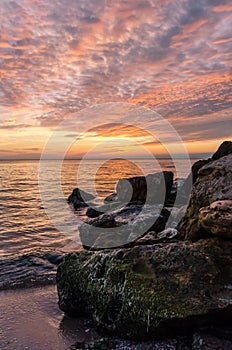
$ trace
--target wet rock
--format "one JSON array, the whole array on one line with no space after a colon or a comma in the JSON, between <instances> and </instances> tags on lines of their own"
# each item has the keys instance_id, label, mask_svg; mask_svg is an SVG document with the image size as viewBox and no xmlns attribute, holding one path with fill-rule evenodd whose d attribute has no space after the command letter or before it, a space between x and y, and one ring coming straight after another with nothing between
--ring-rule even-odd
<instances>
[{"instance_id":1,"label":"wet rock","mask_svg":"<svg viewBox=\"0 0 232 350\"><path fill-rule=\"evenodd\" d=\"M122 207L122 203L117 201L113 201L103 205L99 206L94 208L90 207L87 209L86 214L89 218L96 218L103 214L107 215L107 213L111 212L111 211L116 209Z\"/></svg>"},{"instance_id":2,"label":"wet rock","mask_svg":"<svg viewBox=\"0 0 232 350\"><path fill-rule=\"evenodd\" d=\"M153 245L159 243L166 242L170 242L171 240L175 240L179 238L179 233L176 229L172 228L169 228L165 230L158 233L154 231L149 232L142 237L138 239L136 239L136 235L133 233L130 234L128 241L134 243L130 246L143 245Z\"/></svg>"},{"instance_id":3,"label":"wet rock","mask_svg":"<svg viewBox=\"0 0 232 350\"><path fill-rule=\"evenodd\" d=\"M83 224L79 228L81 241L85 249L91 249L119 247L137 239L145 234L146 232L153 231L159 232L164 230L165 226L170 214L170 210L166 208L162 208L162 205L149 205L145 206L139 205L130 205L100 216ZM135 233L133 239L131 233ZM118 228L114 230L110 229Z\"/></svg>"},{"instance_id":4,"label":"wet rock","mask_svg":"<svg viewBox=\"0 0 232 350\"><path fill-rule=\"evenodd\" d=\"M107 203L115 201L118 201L117 193L114 193L108 196L104 199L104 202Z\"/></svg>"},{"instance_id":5,"label":"wet rock","mask_svg":"<svg viewBox=\"0 0 232 350\"><path fill-rule=\"evenodd\" d=\"M201 208L199 212L199 226L206 230L208 233L219 236L227 238L232 238L232 200L222 200L214 202L209 206Z\"/></svg>"},{"instance_id":6,"label":"wet rock","mask_svg":"<svg viewBox=\"0 0 232 350\"><path fill-rule=\"evenodd\" d=\"M118 200L124 203L145 203L152 204L156 203L163 204L170 194L172 188L173 182L173 173L169 171L165 171L160 173L150 174L146 176L140 176L124 179L120 179L117 184L116 191Z\"/></svg>"},{"instance_id":7,"label":"wet rock","mask_svg":"<svg viewBox=\"0 0 232 350\"><path fill-rule=\"evenodd\" d=\"M85 207L89 205L86 202L93 200L95 197L92 195L78 188L75 188L72 192L72 193L68 198L68 203L73 204L74 208L77 209L81 207Z\"/></svg>"},{"instance_id":8,"label":"wet rock","mask_svg":"<svg viewBox=\"0 0 232 350\"><path fill-rule=\"evenodd\" d=\"M199 221L199 212L201 208L209 206L215 201L228 200L232 200L232 154L223 157L218 160L213 161L201 168L198 173L198 178L193 187L189 204L185 215L180 223L179 228L182 237L186 239L195 240L205 236L205 232ZM217 220L216 215L213 219Z\"/></svg>"},{"instance_id":9,"label":"wet rock","mask_svg":"<svg viewBox=\"0 0 232 350\"><path fill-rule=\"evenodd\" d=\"M102 214L104 213L100 211L99 212L99 208L97 209L90 207L89 207L86 212L86 215L90 218L94 218L98 217Z\"/></svg>"},{"instance_id":10,"label":"wet rock","mask_svg":"<svg viewBox=\"0 0 232 350\"><path fill-rule=\"evenodd\" d=\"M232 315L232 292L230 288L232 276L232 242L217 238L212 238L194 242L182 241L165 244L145 245L136 246L130 249L120 249L95 253L85 251L69 254L63 263L59 265L57 273L57 283L60 308L67 313L73 315L90 314L97 325L108 331L115 332L123 336L136 339L143 339L169 335L175 332L191 329L193 327L201 327L208 326L214 323L228 323Z\"/></svg>"}]
</instances>

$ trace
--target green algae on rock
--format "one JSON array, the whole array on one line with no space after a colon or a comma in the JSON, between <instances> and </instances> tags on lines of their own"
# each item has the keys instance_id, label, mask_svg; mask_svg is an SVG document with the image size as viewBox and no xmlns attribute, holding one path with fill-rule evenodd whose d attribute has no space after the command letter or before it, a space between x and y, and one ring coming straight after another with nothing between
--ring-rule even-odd
<instances>
[{"instance_id":1,"label":"green algae on rock","mask_svg":"<svg viewBox=\"0 0 232 350\"><path fill-rule=\"evenodd\" d=\"M166 335L181 328L208 325L213 321L227 318L232 312L232 293L229 287L232 277L232 243L217 238L213 238L192 243L183 241L166 244L157 244L150 246L136 246L131 249L123 249L109 252L81 252L69 254L58 268L57 281L60 308L68 314L76 315L87 314L91 315L96 323L104 329L134 339L141 339L152 338ZM217 317L213 317L214 313Z\"/></svg>"}]
</instances>

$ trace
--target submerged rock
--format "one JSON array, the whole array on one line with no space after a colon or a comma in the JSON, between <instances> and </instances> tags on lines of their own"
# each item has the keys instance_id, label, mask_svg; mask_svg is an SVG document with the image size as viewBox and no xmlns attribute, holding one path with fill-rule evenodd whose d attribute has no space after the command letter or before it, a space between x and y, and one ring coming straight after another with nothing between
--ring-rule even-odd
<instances>
[{"instance_id":1,"label":"submerged rock","mask_svg":"<svg viewBox=\"0 0 232 350\"><path fill-rule=\"evenodd\" d=\"M95 253L86 251L69 254L63 263L59 265L57 273L57 283L60 308L68 314L75 315L88 314L92 316L96 324L111 332L115 332L123 336L136 339L142 339L166 336L176 331L186 330L189 328L209 325L215 322L228 322L232 315L232 292L230 287L232 276L232 242L216 238L193 242L183 241L165 244L145 245L136 246L130 249L122 249L111 252L101 252Z\"/></svg>"},{"instance_id":2,"label":"submerged rock","mask_svg":"<svg viewBox=\"0 0 232 350\"><path fill-rule=\"evenodd\" d=\"M209 206L215 201L228 200L232 200L232 154L223 157L218 160L213 161L201 168L198 173L198 178L193 187L189 204L186 213L181 222L179 229L182 236L186 239L195 240L204 237L205 232L204 227L199 221L199 212L201 208ZM214 222L217 227L217 217L221 215L219 213L214 216ZM202 212L201 217L202 224L203 223L202 218L203 213ZM213 208L215 212L217 207ZM206 231L209 232L209 227Z\"/></svg>"},{"instance_id":3,"label":"submerged rock","mask_svg":"<svg viewBox=\"0 0 232 350\"><path fill-rule=\"evenodd\" d=\"M86 192L78 188L75 188L72 192L72 193L68 198L67 202L73 204L74 208L77 209L81 207L85 207L89 205L86 202L93 200L95 198L93 195Z\"/></svg>"}]
</instances>

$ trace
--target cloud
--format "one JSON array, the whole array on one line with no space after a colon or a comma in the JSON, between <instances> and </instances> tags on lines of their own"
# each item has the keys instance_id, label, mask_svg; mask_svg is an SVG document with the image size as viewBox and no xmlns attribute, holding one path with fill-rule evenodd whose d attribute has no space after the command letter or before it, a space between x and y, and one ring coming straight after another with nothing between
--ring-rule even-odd
<instances>
[{"instance_id":1,"label":"cloud","mask_svg":"<svg viewBox=\"0 0 232 350\"><path fill-rule=\"evenodd\" d=\"M149 132L143 129L131 125L116 123L108 123L96 127L90 128L87 132L92 133L99 135L97 136L112 137L118 137L116 136L123 137L145 137L150 136Z\"/></svg>"},{"instance_id":2,"label":"cloud","mask_svg":"<svg viewBox=\"0 0 232 350\"><path fill-rule=\"evenodd\" d=\"M6 111L0 118L13 114L16 121L14 125L1 124L1 129L16 130L39 124L45 130L52 129L64 119L86 107L105 102L130 102L155 109L176 126L180 120L182 126L178 130L184 138L193 137L189 128L189 118L202 117L210 128L210 137L228 135L227 130L218 132L219 125L214 117L211 124L207 122L216 113L218 117L231 108L231 97L232 7L229 1L211 0L194 1L190 0L170 1L152 0L148 1L136 0L127 2L120 0L109 2L102 0L56 0L52 1L48 0L3 1L0 14L1 28L0 53L0 104ZM22 109L31 116L31 121L25 119L21 114ZM125 134L132 135L134 131L127 129L120 129ZM86 118L86 122L91 129L93 120ZM109 122L106 116L103 122ZM147 123L145 119L144 129Z\"/></svg>"},{"instance_id":3,"label":"cloud","mask_svg":"<svg viewBox=\"0 0 232 350\"><path fill-rule=\"evenodd\" d=\"M0 123L0 130L14 130L27 128L32 126L28 124L14 124Z\"/></svg>"}]
</instances>

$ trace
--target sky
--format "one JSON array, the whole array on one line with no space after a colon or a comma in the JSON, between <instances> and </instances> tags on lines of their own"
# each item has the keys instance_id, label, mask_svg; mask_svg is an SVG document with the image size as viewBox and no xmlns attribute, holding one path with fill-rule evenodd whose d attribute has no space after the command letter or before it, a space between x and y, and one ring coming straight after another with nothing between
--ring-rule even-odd
<instances>
[{"instance_id":1,"label":"sky","mask_svg":"<svg viewBox=\"0 0 232 350\"><path fill-rule=\"evenodd\" d=\"M232 1L210 0L65 0L1 0L0 11L0 159L25 158L39 158L48 139L56 132L61 132L63 126L63 140L68 139L72 146L68 153L68 157L81 157L94 148L94 156L121 156L118 143L122 149L122 142L137 142L159 156L165 153L162 143L157 141L155 118L149 111L159 114L163 120L162 131L166 122L170 123L182 139L188 152L193 155L212 154L223 140L232 139L232 59ZM50 150L50 157L62 154L62 142L57 142L57 146ZM124 146L129 148L132 156L138 155L138 151L128 146ZM172 139L167 139L169 145L178 143Z\"/></svg>"}]
</instances>

